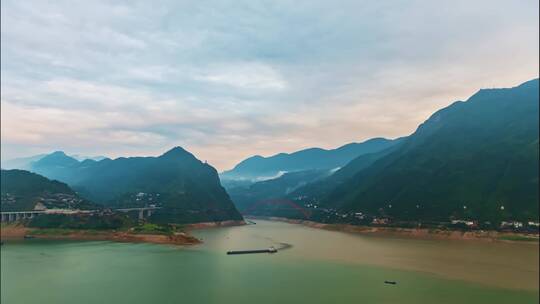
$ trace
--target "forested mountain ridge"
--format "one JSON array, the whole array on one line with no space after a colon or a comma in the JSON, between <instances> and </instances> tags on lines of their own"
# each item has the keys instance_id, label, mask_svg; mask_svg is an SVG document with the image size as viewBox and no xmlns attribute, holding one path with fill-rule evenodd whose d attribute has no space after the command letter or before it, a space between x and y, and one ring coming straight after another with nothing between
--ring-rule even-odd
<instances>
[{"instance_id":1,"label":"forested mountain ridge","mask_svg":"<svg viewBox=\"0 0 540 304\"><path fill-rule=\"evenodd\" d=\"M291 153L280 153L269 157L255 156L246 159L238 164L232 169L224 172L220 174L223 179L238 179L259 181L263 179L268 179L277 177L282 173L309 170L329 170L338 168L343 166L358 156L383 150L395 144L396 141L383 138L374 138L360 143L353 143L347 144L335 149L327 150L319 148L314 148L306 149Z\"/></svg>"},{"instance_id":2,"label":"forested mountain ridge","mask_svg":"<svg viewBox=\"0 0 540 304\"><path fill-rule=\"evenodd\" d=\"M52 209L86 209L95 208L97 206L82 198L70 188L67 184L54 180L50 180L40 175L22 170L12 169L14 170L1 170L1 211L26 211L43 208Z\"/></svg>"},{"instance_id":3,"label":"forested mountain ridge","mask_svg":"<svg viewBox=\"0 0 540 304\"><path fill-rule=\"evenodd\" d=\"M484 219L518 218L533 219L538 217L538 105L538 78L513 88L480 90L465 102L457 102L435 113L412 134L399 148L365 168L321 199L323 205L330 206L345 211L359 211L375 213L382 209L388 214L398 218L411 219L446 219L450 216Z\"/></svg>"},{"instance_id":4,"label":"forested mountain ridge","mask_svg":"<svg viewBox=\"0 0 540 304\"><path fill-rule=\"evenodd\" d=\"M209 221L238 220L242 219L225 190L221 185L217 171L210 165L199 160L189 152L180 147L176 147L157 157L123 157L115 159L106 159L98 161L88 160L80 162L61 153L40 160L32 167L39 173L65 182L78 191L84 197L108 207L132 207L154 205L163 207L151 217L153 221L177 223Z\"/></svg>"}]
</instances>

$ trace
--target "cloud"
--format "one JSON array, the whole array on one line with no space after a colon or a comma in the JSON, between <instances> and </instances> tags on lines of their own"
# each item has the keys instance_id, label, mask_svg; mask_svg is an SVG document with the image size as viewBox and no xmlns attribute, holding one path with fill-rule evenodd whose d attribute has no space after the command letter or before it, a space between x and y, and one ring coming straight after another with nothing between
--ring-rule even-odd
<instances>
[{"instance_id":1,"label":"cloud","mask_svg":"<svg viewBox=\"0 0 540 304\"><path fill-rule=\"evenodd\" d=\"M204 71L202 75L195 76L194 79L219 85L221 84L231 86L237 89L255 89L282 90L286 88L286 83L276 70L269 66L258 63L258 64L241 63L239 64L232 64Z\"/></svg>"},{"instance_id":2,"label":"cloud","mask_svg":"<svg viewBox=\"0 0 540 304\"><path fill-rule=\"evenodd\" d=\"M119 1L56 2L6 0L1 2L1 65L2 157L10 158L61 149L74 154L118 156L159 154L173 146L181 145L220 169L227 169L242 159L255 154L268 155L315 146L329 148L377 136L397 137L409 134L434 111L458 99L465 99L481 87L508 87L538 76L538 1L453 1L449 2L403 1L344 1L337 3L325 1L286 2L230 1L201 2L197 1Z\"/></svg>"}]
</instances>

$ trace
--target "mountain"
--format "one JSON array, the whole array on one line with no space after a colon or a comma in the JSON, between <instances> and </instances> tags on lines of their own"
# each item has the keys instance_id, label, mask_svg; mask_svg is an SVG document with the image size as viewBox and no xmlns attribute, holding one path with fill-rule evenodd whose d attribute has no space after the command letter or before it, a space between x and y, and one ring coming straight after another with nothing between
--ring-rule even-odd
<instances>
[{"instance_id":1,"label":"mountain","mask_svg":"<svg viewBox=\"0 0 540 304\"><path fill-rule=\"evenodd\" d=\"M258 180L275 178L286 172L309 170L328 170L337 168L343 166L351 160L360 155L380 151L394 145L395 141L382 138L374 138L361 143L351 143L332 150L327 150L319 148L313 148L302 150L292 153L281 153L270 157L254 156L247 159L239 163L231 170L223 172L220 176L225 180Z\"/></svg>"},{"instance_id":2,"label":"mountain","mask_svg":"<svg viewBox=\"0 0 540 304\"><path fill-rule=\"evenodd\" d=\"M91 160L95 161L99 161L108 158L104 156L88 156L82 155L74 154L69 156L79 161Z\"/></svg>"},{"instance_id":3,"label":"mountain","mask_svg":"<svg viewBox=\"0 0 540 304\"><path fill-rule=\"evenodd\" d=\"M2 162L1 167L6 170L13 169L29 170L31 167L32 163L37 161L47 155L45 154L40 154L35 156L16 158L3 161Z\"/></svg>"},{"instance_id":4,"label":"mountain","mask_svg":"<svg viewBox=\"0 0 540 304\"><path fill-rule=\"evenodd\" d=\"M49 178L63 181L67 181L69 178L67 177L70 172L68 169L75 167L79 165L79 161L67 155L61 151L57 151L47 155L36 161L31 164L30 169L32 171L45 176Z\"/></svg>"},{"instance_id":5,"label":"mountain","mask_svg":"<svg viewBox=\"0 0 540 304\"><path fill-rule=\"evenodd\" d=\"M16 211L33 210L36 206L51 209L58 208L81 209L86 209L95 208L96 206L88 201L78 196L69 186L64 183L48 179L40 175L26 171L14 169L15 170L1 170L1 211Z\"/></svg>"},{"instance_id":6,"label":"mountain","mask_svg":"<svg viewBox=\"0 0 540 304\"><path fill-rule=\"evenodd\" d=\"M482 220L497 221L503 219L538 219L538 214L539 103L539 80L535 79L513 88L503 89L483 89L464 102L459 101L435 113L398 147L348 178L329 192L318 196L322 206L348 212L359 212L388 215L400 219L446 220L450 217L464 217ZM347 170L347 166L335 173Z\"/></svg>"},{"instance_id":7,"label":"mountain","mask_svg":"<svg viewBox=\"0 0 540 304\"><path fill-rule=\"evenodd\" d=\"M2 160L2 166L1 164L2 169L15 169L28 170L32 170L35 163L48 156L63 154L67 157L74 159L78 161L83 161L88 159L98 161L107 158L103 156L91 156L75 155L67 156L63 151L57 151L50 154L40 154L28 157L24 157L11 159L7 160Z\"/></svg>"},{"instance_id":8,"label":"mountain","mask_svg":"<svg viewBox=\"0 0 540 304\"><path fill-rule=\"evenodd\" d=\"M277 178L253 183L254 184L232 187L228 191L237 208L242 212L251 213L260 207L265 208L267 207L261 203L268 200L282 198L293 192L300 187L324 178L332 174L333 170L306 170L294 172L286 173Z\"/></svg>"},{"instance_id":9,"label":"mountain","mask_svg":"<svg viewBox=\"0 0 540 304\"><path fill-rule=\"evenodd\" d=\"M327 170L309 170L286 173L277 178L253 183L231 185L227 188L231 198L239 210L246 214L257 215L267 215L287 217L291 215L301 215L296 207L288 211L282 209L292 207L288 204L282 204L284 199L287 201L297 198L302 198L302 200L312 202L318 198L326 195L361 170L372 164L378 159L397 149L405 138L399 138L394 141L394 145L381 151L361 155L351 161L341 169Z\"/></svg>"},{"instance_id":10,"label":"mountain","mask_svg":"<svg viewBox=\"0 0 540 304\"><path fill-rule=\"evenodd\" d=\"M242 219L225 190L221 185L217 172L213 167L200 161L190 153L180 147L176 147L158 157L123 157L112 160L106 159L100 161L88 160L80 162L62 153L54 153L35 164L32 168L46 176L55 178L67 183L87 198L109 207L130 207L150 205L156 205L163 208L151 216L151 221L165 223L180 223L210 221L237 220Z\"/></svg>"},{"instance_id":11,"label":"mountain","mask_svg":"<svg viewBox=\"0 0 540 304\"><path fill-rule=\"evenodd\" d=\"M376 161L381 158L398 149L407 137L402 137L395 140L395 144L390 147L380 151L372 153L363 154L352 160L334 173L325 178L314 181L300 187L288 195L289 198L301 197L312 198L316 199L327 195L337 187L346 182L352 177L359 172L373 164Z\"/></svg>"}]
</instances>

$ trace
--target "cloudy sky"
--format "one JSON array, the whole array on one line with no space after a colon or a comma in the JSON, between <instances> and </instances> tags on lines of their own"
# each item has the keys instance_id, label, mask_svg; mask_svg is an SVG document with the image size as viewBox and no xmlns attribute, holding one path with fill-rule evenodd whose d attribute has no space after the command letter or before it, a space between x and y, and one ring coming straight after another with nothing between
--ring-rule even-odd
<instances>
[{"instance_id":1,"label":"cloudy sky","mask_svg":"<svg viewBox=\"0 0 540 304\"><path fill-rule=\"evenodd\" d=\"M268 155L316 146L330 148L379 136L392 138L409 134L434 111L455 101L465 99L480 88L513 86L538 76L539 55L538 0L494 1L212 1L33 1L1 0L1 149L3 159L61 150L73 154L117 156L140 155L157 155L174 146L180 145L222 170L253 154Z\"/></svg>"}]
</instances>

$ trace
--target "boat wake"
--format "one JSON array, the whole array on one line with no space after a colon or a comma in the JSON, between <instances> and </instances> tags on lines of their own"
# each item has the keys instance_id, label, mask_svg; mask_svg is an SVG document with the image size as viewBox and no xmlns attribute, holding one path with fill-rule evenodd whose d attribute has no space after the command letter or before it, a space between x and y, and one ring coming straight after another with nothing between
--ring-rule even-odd
<instances>
[{"instance_id":1,"label":"boat wake","mask_svg":"<svg viewBox=\"0 0 540 304\"><path fill-rule=\"evenodd\" d=\"M275 240L270 237L260 237L272 242L273 243L277 245L273 247L275 248L279 251L289 249L293 247L293 245L288 243L280 242L279 242Z\"/></svg>"},{"instance_id":2,"label":"boat wake","mask_svg":"<svg viewBox=\"0 0 540 304\"><path fill-rule=\"evenodd\" d=\"M292 248L293 246L292 244L284 243L279 243L278 242L279 246L275 247L278 251L280 251Z\"/></svg>"}]
</instances>

